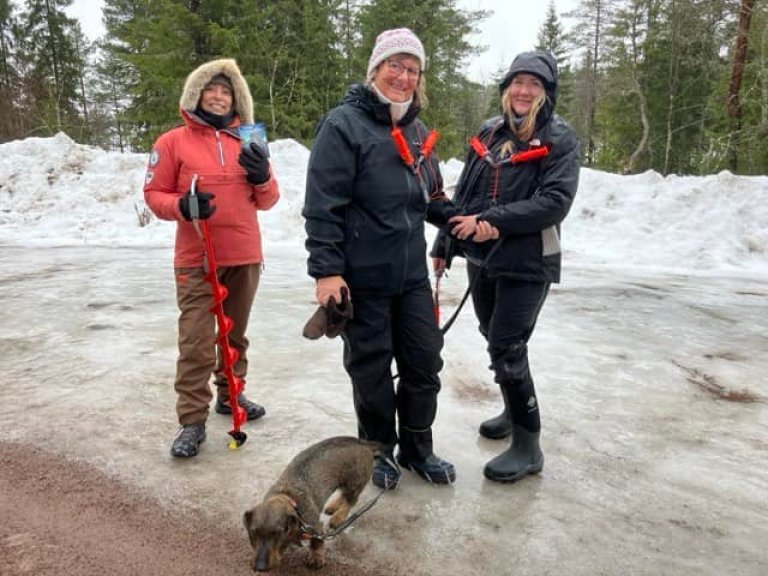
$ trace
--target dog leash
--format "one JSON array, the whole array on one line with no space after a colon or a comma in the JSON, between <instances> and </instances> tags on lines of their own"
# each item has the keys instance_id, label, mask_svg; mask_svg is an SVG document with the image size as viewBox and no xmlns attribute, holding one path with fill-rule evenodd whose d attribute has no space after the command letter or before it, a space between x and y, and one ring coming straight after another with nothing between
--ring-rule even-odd
<instances>
[{"instance_id":1,"label":"dog leash","mask_svg":"<svg viewBox=\"0 0 768 576\"><path fill-rule=\"evenodd\" d=\"M304 519L298 509L298 505L294 504L294 509L299 519L301 531L300 540L330 540L336 537L349 527L365 513L373 507L386 490L382 490L353 514L347 517L347 519L334 529L328 532L320 531Z\"/></svg>"},{"instance_id":2,"label":"dog leash","mask_svg":"<svg viewBox=\"0 0 768 576\"><path fill-rule=\"evenodd\" d=\"M379 493L377 494L365 504L357 509L355 513L349 516L338 526L332 530L327 532L321 532L303 518L298 508L298 503L293 502L294 508L300 523L301 533L300 540L330 540L336 537L340 534L355 522L366 512L371 509L386 491L385 489L381 489ZM397 464L388 458L384 457L385 461L391 466L399 470L400 468Z\"/></svg>"}]
</instances>

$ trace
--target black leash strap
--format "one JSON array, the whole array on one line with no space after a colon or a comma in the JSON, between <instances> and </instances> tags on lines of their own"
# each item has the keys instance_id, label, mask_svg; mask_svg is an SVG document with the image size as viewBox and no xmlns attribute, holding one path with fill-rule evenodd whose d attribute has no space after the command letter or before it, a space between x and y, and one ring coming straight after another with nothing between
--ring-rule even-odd
<instances>
[{"instance_id":1,"label":"black leash strap","mask_svg":"<svg viewBox=\"0 0 768 576\"><path fill-rule=\"evenodd\" d=\"M329 540L334 538L350 526L361 516L376 504L379 498L384 494L385 490L382 489L379 493L364 505L358 509L355 513L347 517L347 519L331 531L323 533L319 538L323 540Z\"/></svg>"},{"instance_id":2,"label":"black leash strap","mask_svg":"<svg viewBox=\"0 0 768 576\"><path fill-rule=\"evenodd\" d=\"M454 323L472 291L475 287L481 275L482 270L484 270L493 255L501 244L501 239L499 239L486 256L478 269L478 272L466 289L462 297L458 306L451 316L441 329L442 334L445 335Z\"/></svg>"}]
</instances>

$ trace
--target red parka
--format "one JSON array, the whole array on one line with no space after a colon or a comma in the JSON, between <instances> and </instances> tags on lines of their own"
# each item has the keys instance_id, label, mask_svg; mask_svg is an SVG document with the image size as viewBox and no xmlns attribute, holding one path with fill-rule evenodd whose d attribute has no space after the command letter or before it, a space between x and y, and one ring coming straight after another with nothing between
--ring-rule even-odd
<instances>
[{"instance_id":1,"label":"red parka","mask_svg":"<svg viewBox=\"0 0 768 576\"><path fill-rule=\"evenodd\" d=\"M144 195L147 205L158 218L177 221L174 268L202 266L202 243L191 223L185 220L179 211L178 200L189 190L194 176L198 175L197 190L216 194L212 202L217 208L208 221L217 263L223 267L263 262L262 244L257 210L269 210L279 199L278 185L273 173L268 181L260 185L252 185L246 181L246 171L237 163L242 145L236 129L241 120L239 114L228 128L219 130L197 118L194 114L182 107L181 114L185 124L160 135L151 152L144 188ZM201 78L198 83L204 85L206 78ZM235 99L239 98L236 85Z\"/></svg>"}]
</instances>

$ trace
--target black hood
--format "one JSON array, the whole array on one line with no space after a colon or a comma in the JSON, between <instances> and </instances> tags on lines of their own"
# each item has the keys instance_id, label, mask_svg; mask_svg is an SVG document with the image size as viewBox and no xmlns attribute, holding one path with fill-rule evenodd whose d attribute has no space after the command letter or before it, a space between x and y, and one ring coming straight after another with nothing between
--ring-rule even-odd
<instances>
[{"instance_id":1,"label":"black hood","mask_svg":"<svg viewBox=\"0 0 768 576\"><path fill-rule=\"evenodd\" d=\"M557 97L558 81L557 62L551 53L543 51L530 51L521 53L514 59L507 72L499 85L500 94L504 92L511 82L514 76L521 73L526 73L535 75L543 82L546 92L553 106L556 104Z\"/></svg>"}]
</instances>

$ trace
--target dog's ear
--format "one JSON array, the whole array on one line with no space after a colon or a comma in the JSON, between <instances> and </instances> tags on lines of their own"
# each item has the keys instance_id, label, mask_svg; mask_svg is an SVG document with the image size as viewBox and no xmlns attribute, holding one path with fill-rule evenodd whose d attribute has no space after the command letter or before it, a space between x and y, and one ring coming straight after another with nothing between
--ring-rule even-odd
<instances>
[{"instance_id":1,"label":"dog's ear","mask_svg":"<svg viewBox=\"0 0 768 576\"><path fill-rule=\"evenodd\" d=\"M286 520L285 532L287 537L295 540L299 540L301 535L301 523L297 512L295 508L291 507L288 512Z\"/></svg>"},{"instance_id":2,"label":"dog's ear","mask_svg":"<svg viewBox=\"0 0 768 576\"><path fill-rule=\"evenodd\" d=\"M243 515L243 522L251 545L254 550L256 549L258 544L256 536L252 528L253 510L247 510Z\"/></svg>"}]
</instances>

